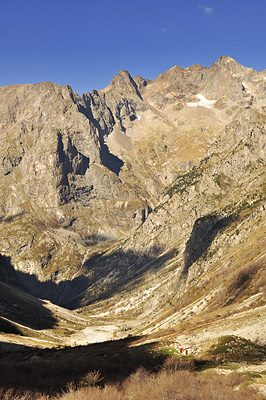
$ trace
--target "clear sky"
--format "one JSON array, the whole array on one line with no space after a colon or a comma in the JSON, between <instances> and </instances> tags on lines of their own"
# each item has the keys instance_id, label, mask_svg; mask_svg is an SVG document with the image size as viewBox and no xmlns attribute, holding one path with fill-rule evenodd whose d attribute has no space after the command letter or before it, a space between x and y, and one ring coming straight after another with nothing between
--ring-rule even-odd
<instances>
[{"instance_id":1,"label":"clear sky","mask_svg":"<svg viewBox=\"0 0 266 400\"><path fill-rule=\"evenodd\" d=\"M243 65L260 71L266 69L266 0L260 0L142 0L129 1L125 0L2 0L0 10L0 86L48 81L64 85L69 84L76 92L80 94L96 89L102 89L108 85L116 73L123 69L128 70L132 76L140 75L145 78L153 79L175 65L186 67L197 63L208 67L222 55L228 55Z\"/></svg>"}]
</instances>

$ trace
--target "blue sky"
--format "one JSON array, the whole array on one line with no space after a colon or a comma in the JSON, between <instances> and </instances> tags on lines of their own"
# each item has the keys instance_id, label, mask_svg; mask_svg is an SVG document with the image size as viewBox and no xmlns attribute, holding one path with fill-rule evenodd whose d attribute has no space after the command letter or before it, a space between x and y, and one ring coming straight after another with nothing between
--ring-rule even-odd
<instances>
[{"instance_id":1,"label":"blue sky","mask_svg":"<svg viewBox=\"0 0 266 400\"><path fill-rule=\"evenodd\" d=\"M48 81L64 85L68 84L80 94L96 89L102 89L108 85L116 73L123 69L128 70L132 76L140 75L145 78L153 79L175 65L186 67L197 63L208 67L222 55L227 55L235 59L243 65L259 70L266 69L266 0L216 0L211 1L191 0L136 0L132 1L120 0L63 0L15 0L1 1L0 9L0 86Z\"/></svg>"}]
</instances>

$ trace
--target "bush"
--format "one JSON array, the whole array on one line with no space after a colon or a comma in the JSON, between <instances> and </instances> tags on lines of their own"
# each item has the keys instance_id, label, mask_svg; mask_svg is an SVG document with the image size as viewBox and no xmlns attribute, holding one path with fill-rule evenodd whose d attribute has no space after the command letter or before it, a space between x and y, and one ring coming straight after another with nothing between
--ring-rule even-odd
<instances>
[{"instance_id":1,"label":"bush","mask_svg":"<svg viewBox=\"0 0 266 400\"><path fill-rule=\"evenodd\" d=\"M164 370L170 372L174 372L182 370L186 370L191 371L195 370L196 366L196 364L195 360L191 358L187 359L182 359L178 357L172 356L170 357L168 357L165 361L163 367Z\"/></svg>"},{"instance_id":2,"label":"bush","mask_svg":"<svg viewBox=\"0 0 266 400\"><path fill-rule=\"evenodd\" d=\"M202 373L192 372L185 370L170 372L165 369L156 374L147 372L144 368L140 368L128 378L120 385L113 386L107 385L103 388L95 387L80 388L78 391L72 390L62 396L62 400L83 400L87 399L94 400L188 400L252 400L263 400L263 396L250 389L243 390L238 386L246 380L245 376L235 373L230 374L227 376L219 375L213 372Z\"/></svg>"},{"instance_id":3,"label":"bush","mask_svg":"<svg viewBox=\"0 0 266 400\"><path fill-rule=\"evenodd\" d=\"M84 386L77 388L75 384L69 385L67 390L59 395L49 397L50 400L129 400L226 400L263 400L263 396L248 388L243 389L239 386L249 379L248 377L235 373L223 376L209 370L202 373L185 370L179 370L175 371L169 370L168 366L157 373L150 373L141 367L123 382L115 385L106 384L104 387L94 386L101 378L97 370L88 376ZM11 390L7 390L0 392L0 400L48 400L48 398L36 393L35 394L25 393L17 394Z\"/></svg>"}]
</instances>

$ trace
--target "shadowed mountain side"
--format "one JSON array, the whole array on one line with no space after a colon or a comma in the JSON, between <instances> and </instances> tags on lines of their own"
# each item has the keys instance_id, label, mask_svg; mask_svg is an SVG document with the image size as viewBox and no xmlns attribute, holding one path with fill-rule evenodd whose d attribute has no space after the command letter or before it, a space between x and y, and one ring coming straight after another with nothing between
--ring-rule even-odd
<instances>
[{"instance_id":1,"label":"shadowed mountain side","mask_svg":"<svg viewBox=\"0 0 266 400\"><path fill-rule=\"evenodd\" d=\"M11 321L24 325L33 329L46 329L54 327L56 320L48 309L44 306L44 302L6 283L0 281L0 332L20 334L20 330L10 322ZM17 283L20 282L19 277L10 262L8 257L1 256L0 264L1 278L4 276L3 271L5 271L5 277L7 282L13 282ZM20 283L19 285L20 289L22 286ZM10 281L9 277L13 277Z\"/></svg>"},{"instance_id":2,"label":"shadowed mountain side","mask_svg":"<svg viewBox=\"0 0 266 400\"><path fill-rule=\"evenodd\" d=\"M220 231L230 224L231 220L231 217L220 218L222 217L215 214L211 214L197 219L194 224L190 237L186 244L186 248L184 254L184 265L183 274L187 274L189 267L201 257L211 244L214 239Z\"/></svg>"},{"instance_id":3,"label":"shadowed mountain side","mask_svg":"<svg viewBox=\"0 0 266 400\"><path fill-rule=\"evenodd\" d=\"M157 354L151 351L155 343L130 347L141 338L135 337L125 339L94 344L86 346L72 348L43 350L20 350L7 353L0 359L0 387L11 387L16 390L27 390L36 391L48 394L54 394L66 389L67 385L71 383L78 385L89 371L99 371L102 377L100 384L103 385L108 382L123 382L124 379L141 367L145 368L149 371L156 371L161 367L168 355Z\"/></svg>"},{"instance_id":4,"label":"shadowed mountain side","mask_svg":"<svg viewBox=\"0 0 266 400\"><path fill-rule=\"evenodd\" d=\"M108 129L106 125L104 130L102 129L100 124L98 120L93 117L92 111L90 106L90 102L86 98L86 94L83 98L85 106L79 104L78 107L80 112L86 116L94 125L97 129L99 134L100 150L100 155L102 164L117 175L119 175L120 170L125 163L115 155L110 152L108 147L104 141L104 136L108 136ZM109 117L110 121L110 125L113 126L115 122L111 113ZM108 109L109 113L111 111Z\"/></svg>"},{"instance_id":5,"label":"shadowed mountain side","mask_svg":"<svg viewBox=\"0 0 266 400\"><path fill-rule=\"evenodd\" d=\"M126 285L133 283L139 285L147 271L155 271L163 267L163 265L177 253L177 249L173 249L166 253L162 254L162 250L158 247L153 247L148 253L140 253L128 250L124 252L121 248L110 254L98 255L88 260L84 265L84 274L90 277L90 283L86 292L80 293L80 296L75 298L68 296L70 300L65 299L61 304L70 309L79 307L81 302L87 305L97 300L102 300L112 296L117 293L123 291Z\"/></svg>"},{"instance_id":6,"label":"shadowed mountain side","mask_svg":"<svg viewBox=\"0 0 266 400\"><path fill-rule=\"evenodd\" d=\"M11 351L11 354L18 354L18 352L22 351L24 352L28 350L32 350L32 347L14 343L2 342L0 340L0 356L3 361L4 357L5 357L8 359ZM4 363L4 361L2 365L2 363L0 360L1 370L1 374L3 370L2 366Z\"/></svg>"},{"instance_id":7,"label":"shadowed mountain side","mask_svg":"<svg viewBox=\"0 0 266 400\"><path fill-rule=\"evenodd\" d=\"M124 164L125 163L116 156L111 153L110 152L108 146L104 143L102 141L101 145L101 149L100 152L101 160L104 166L108 168L109 170L113 172L118 176L121 169Z\"/></svg>"},{"instance_id":8,"label":"shadowed mountain side","mask_svg":"<svg viewBox=\"0 0 266 400\"><path fill-rule=\"evenodd\" d=\"M48 309L44 306L44 302L30 295L1 282L0 283L0 315L3 317L15 322L36 330L52 328L54 327L57 321ZM0 330L2 326L9 324L1 319ZM6 329L1 330L6 332Z\"/></svg>"},{"instance_id":9,"label":"shadowed mountain side","mask_svg":"<svg viewBox=\"0 0 266 400\"><path fill-rule=\"evenodd\" d=\"M162 267L164 263L176 254L176 250L172 250L161 255L162 250L157 247L150 249L149 254L130 251L117 250L108 254L104 253L95 255L85 262L83 268L79 271L80 275L71 280L62 281L57 283L51 280L45 281L39 281L35 275L31 275L20 271L15 271L12 265L9 266L10 274L14 274L21 287L28 293L36 297L49 300L58 305L71 309L79 307L82 299L87 305L96 300L104 299L118 292L122 291L127 284L134 281L139 283L146 271L154 271Z\"/></svg>"},{"instance_id":10,"label":"shadowed mountain side","mask_svg":"<svg viewBox=\"0 0 266 400\"><path fill-rule=\"evenodd\" d=\"M3 282L9 284L13 286L21 289L21 286L18 279L17 274L10 261L10 257L7 257L0 254L0 282Z\"/></svg>"},{"instance_id":11,"label":"shadowed mountain side","mask_svg":"<svg viewBox=\"0 0 266 400\"><path fill-rule=\"evenodd\" d=\"M37 277L33 274L28 274L17 270L17 275L25 291L30 294L41 299L49 300L55 304L62 306L64 306L64 300L62 299L62 295L65 298L69 296L72 298L78 296L82 292L88 288L89 282L89 278L83 275L77 277L72 280L68 280L62 281L57 283L51 280L43 281L39 281Z\"/></svg>"},{"instance_id":12,"label":"shadowed mountain side","mask_svg":"<svg viewBox=\"0 0 266 400\"><path fill-rule=\"evenodd\" d=\"M21 333L21 331L9 321L4 319L5 318L0 317L0 332L3 333L13 334L20 335Z\"/></svg>"}]
</instances>

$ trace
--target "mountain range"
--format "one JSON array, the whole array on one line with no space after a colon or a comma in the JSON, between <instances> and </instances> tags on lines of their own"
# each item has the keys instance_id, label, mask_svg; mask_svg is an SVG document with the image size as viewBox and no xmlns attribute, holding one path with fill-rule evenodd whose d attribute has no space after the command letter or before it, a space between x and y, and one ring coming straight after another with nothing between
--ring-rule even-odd
<instances>
[{"instance_id":1,"label":"mountain range","mask_svg":"<svg viewBox=\"0 0 266 400\"><path fill-rule=\"evenodd\" d=\"M223 56L209 68L195 65L188 68L174 67L152 81L138 76L133 79L127 70L118 73L107 88L78 96L70 87L44 82L38 84L16 85L0 88L0 134L2 146L0 152L0 263L2 332L9 334L19 329L30 336L29 330L52 328L57 319L71 321L71 312L64 309L74 310L73 319L78 322L77 310L85 318L81 325L98 320L110 325L118 337L129 334L144 334L172 344L193 342L200 351L205 351L208 340L220 337L222 325L224 333L237 335L263 344L265 336L266 279L265 275L266 193L265 171L266 155L266 71L259 72L242 66L232 58ZM41 320L34 327L25 316L30 303ZM17 313L16 303L20 303L21 313ZM81 337L72 332L78 344Z\"/></svg>"}]
</instances>

